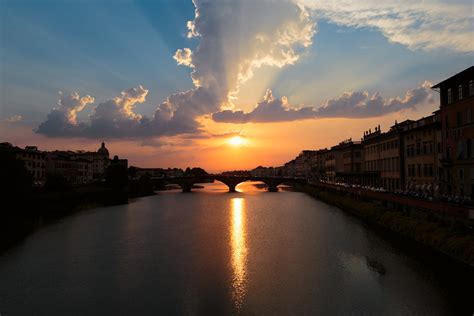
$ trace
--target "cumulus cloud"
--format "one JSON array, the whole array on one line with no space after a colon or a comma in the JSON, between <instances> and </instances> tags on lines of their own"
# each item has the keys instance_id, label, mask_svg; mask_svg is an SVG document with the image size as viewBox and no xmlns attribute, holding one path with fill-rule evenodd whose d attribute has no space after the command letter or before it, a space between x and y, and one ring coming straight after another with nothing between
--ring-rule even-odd
<instances>
[{"instance_id":1,"label":"cumulus cloud","mask_svg":"<svg viewBox=\"0 0 474 316\"><path fill-rule=\"evenodd\" d=\"M86 106L86 105L94 102L94 98L89 95L81 97L76 91L68 95L64 95L60 92L60 98L56 107L49 113L45 122L41 123L37 130L38 133L51 136L59 136L58 133L69 136L74 135L84 128L84 125L77 122L77 113L83 110Z\"/></svg>"},{"instance_id":2,"label":"cumulus cloud","mask_svg":"<svg viewBox=\"0 0 474 316\"><path fill-rule=\"evenodd\" d=\"M327 101L319 107L309 106L296 108L291 106L286 97L278 98L274 97L271 90L267 90L263 100L257 104L253 110L249 112L226 110L214 113L212 117L214 121L227 123L270 122L292 121L296 120L322 118L360 118L375 117L408 109L412 109L427 104L433 104L435 99L430 89L432 83L424 82L415 89L408 90L403 98L391 98L385 99L378 93L371 95L366 91L360 92L347 92L336 98Z\"/></svg>"},{"instance_id":3,"label":"cumulus cloud","mask_svg":"<svg viewBox=\"0 0 474 316\"><path fill-rule=\"evenodd\" d=\"M239 90L240 85L251 78L256 68L266 65L280 68L297 62L306 48L311 46L316 27L305 7L292 0L245 0L241 1L229 0L194 0L195 10L195 19L187 23L189 38L199 39L196 49L185 48L177 50L173 57L178 64L192 68L191 78L194 85L193 89L173 94L158 106L153 116L147 117L136 114L133 110L134 104L145 101L146 91L140 87L122 92L121 96L98 105L94 110L89 122L78 124L73 123L60 112L53 110L46 121L36 130L40 133L52 136L75 135L88 137L103 136L132 137L170 135L201 132L201 127L198 118L218 111L223 107L232 107L232 102ZM81 108L66 113L74 116ZM135 92L141 97L136 99Z\"/></svg>"},{"instance_id":4,"label":"cumulus cloud","mask_svg":"<svg viewBox=\"0 0 474 316\"><path fill-rule=\"evenodd\" d=\"M155 123L168 126L166 130L183 129L188 132L198 126L195 121L197 117L218 111L222 107L229 107L239 90L240 85L252 77L255 69L264 65L281 67L295 63L300 57L302 51L311 45L315 29L315 24L304 7L290 0L247 0L243 1L225 0L194 0L195 10L195 19L187 23L188 37L199 39L199 45L193 50L186 48L177 50L174 57L178 64L192 68L191 77L195 86L192 90L171 95L168 99L159 106L155 115Z\"/></svg>"},{"instance_id":5,"label":"cumulus cloud","mask_svg":"<svg viewBox=\"0 0 474 316\"><path fill-rule=\"evenodd\" d=\"M398 0L367 0L363 1L353 0L302 0L304 4L311 8L316 17L326 19L336 24L358 28L365 27L377 29L392 42L404 45L411 49L421 49L425 50L444 49L465 53L474 51L473 31L474 25L474 18L471 0L449 1L430 0L426 1Z\"/></svg>"}]
</instances>

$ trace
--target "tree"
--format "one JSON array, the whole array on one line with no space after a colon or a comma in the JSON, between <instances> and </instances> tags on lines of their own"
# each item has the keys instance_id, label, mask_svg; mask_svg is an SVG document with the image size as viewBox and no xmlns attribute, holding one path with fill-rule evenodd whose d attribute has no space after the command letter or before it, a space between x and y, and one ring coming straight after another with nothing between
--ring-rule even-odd
<instances>
[{"instance_id":1,"label":"tree","mask_svg":"<svg viewBox=\"0 0 474 316\"><path fill-rule=\"evenodd\" d=\"M206 176L209 174L203 169L198 167L192 168L192 169L188 167L185 171L185 176Z\"/></svg>"}]
</instances>

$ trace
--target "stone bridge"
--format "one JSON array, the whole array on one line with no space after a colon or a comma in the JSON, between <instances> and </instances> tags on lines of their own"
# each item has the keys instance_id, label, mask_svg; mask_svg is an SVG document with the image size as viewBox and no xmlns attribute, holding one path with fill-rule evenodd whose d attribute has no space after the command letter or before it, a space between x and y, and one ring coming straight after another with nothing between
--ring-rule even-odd
<instances>
[{"instance_id":1,"label":"stone bridge","mask_svg":"<svg viewBox=\"0 0 474 316\"><path fill-rule=\"evenodd\" d=\"M265 183L268 187L269 192L278 192L278 185L282 184L301 183L306 183L306 180L298 178L280 177L264 177L242 176L233 176L211 175L206 176L192 176L186 177L166 178L153 180L154 184L163 186L169 184L176 184L180 186L183 192L191 192L192 187L196 184L203 183L211 183L216 180L221 182L228 186L230 192L235 192L238 184L248 181L257 181Z\"/></svg>"}]
</instances>

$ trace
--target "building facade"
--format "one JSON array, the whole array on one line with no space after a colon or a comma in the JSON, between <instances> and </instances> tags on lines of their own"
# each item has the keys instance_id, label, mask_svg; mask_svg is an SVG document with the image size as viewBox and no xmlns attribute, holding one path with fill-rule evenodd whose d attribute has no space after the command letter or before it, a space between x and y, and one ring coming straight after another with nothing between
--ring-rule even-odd
<instances>
[{"instance_id":1,"label":"building facade","mask_svg":"<svg viewBox=\"0 0 474 316\"><path fill-rule=\"evenodd\" d=\"M403 132L405 127L414 121L407 120L401 123L396 123L386 132L382 133L379 125L373 132L370 130L364 133L362 140L364 159L364 170L369 174L376 174L376 176L368 177L363 181L365 185L382 188L389 191L405 190L405 168L403 140Z\"/></svg>"},{"instance_id":2,"label":"building facade","mask_svg":"<svg viewBox=\"0 0 474 316\"><path fill-rule=\"evenodd\" d=\"M325 170L326 180L331 182L338 181L336 174L343 172L344 168L343 159L343 153L341 144L336 145L330 148L325 156Z\"/></svg>"},{"instance_id":3,"label":"building facade","mask_svg":"<svg viewBox=\"0 0 474 316\"><path fill-rule=\"evenodd\" d=\"M363 155L363 148L361 142L352 141L352 138L339 144L340 150L342 154L342 171L338 171L336 174L336 178L340 181L351 184L362 184L363 172L362 168L364 160Z\"/></svg>"},{"instance_id":4,"label":"building facade","mask_svg":"<svg viewBox=\"0 0 474 316\"><path fill-rule=\"evenodd\" d=\"M424 193L433 196L438 196L440 190L439 181L439 177L442 172L439 162L440 160L439 153L441 146L441 127L438 113L427 117L423 118L406 125L403 133L405 161L404 165L406 182L406 190L411 192Z\"/></svg>"},{"instance_id":5,"label":"building facade","mask_svg":"<svg viewBox=\"0 0 474 316\"><path fill-rule=\"evenodd\" d=\"M23 149L15 146L9 143L2 143L1 146L3 151L11 153L16 159L22 160L26 168L30 173L33 178L34 185L40 187L45 184L46 176L46 156L44 152L38 150L37 146L27 146Z\"/></svg>"},{"instance_id":6,"label":"building facade","mask_svg":"<svg viewBox=\"0 0 474 316\"><path fill-rule=\"evenodd\" d=\"M80 154L68 151L56 151L47 153L46 158L46 170L48 174L65 178L67 182L74 185L91 183L93 180L93 164L91 160L85 158Z\"/></svg>"},{"instance_id":7,"label":"building facade","mask_svg":"<svg viewBox=\"0 0 474 316\"><path fill-rule=\"evenodd\" d=\"M466 197L474 198L474 152L473 148L474 138L474 66L471 67L433 86L440 94L440 108L438 112L441 121L442 157L441 163L442 167L442 172L440 181L442 194L451 196Z\"/></svg>"}]
</instances>

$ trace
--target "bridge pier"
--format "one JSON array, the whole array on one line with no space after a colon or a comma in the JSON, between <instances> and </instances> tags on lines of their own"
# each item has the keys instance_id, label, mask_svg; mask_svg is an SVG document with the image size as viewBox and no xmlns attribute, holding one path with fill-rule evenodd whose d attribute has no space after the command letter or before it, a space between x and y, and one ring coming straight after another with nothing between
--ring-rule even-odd
<instances>
[{"instance_id":1,"label":"bridge pier","mask_svg":"<svg viewBox=\"0 0 474 316\"><path fill-rule=\"evenodd\" d=\"M182 183L184 184L180 184L181 188L183 193L189 193L193 191L191 191L192 185L193 184Z\"/></svg>"},{"instance_id":2,"label":"bridge pier","mask_svg":"<svg viewBox=\"0 0 474 316\"><path fill-rule=\"evenodd\" d=\"M194 181L191 179L178 179L180 180L174 179L174 181L171 181L177 184L181 187L183 193L187 193L192 192L191 190L194 184Z\"/></svg>"},{"instance_id":3,"label":"bridge pier","mask_svg":"<svg viewBox=\"0 0 474 316\"><path fill-rule=\"evenodd\" d=\"M238 184L227 184L228 188L229 188L229 192L236 192L236 185Z\"/></svg>"},{"instance_id":4,"label":"bridge pier","mask_svg":"<svg viewBox=\"0 0 474 316\"><path fill-rule=\"evenodd\" d=\"M268 192L278 192L279 189L278 189L277 185L272 185L274 184L268 186Z\"/></svg>"},{"instance_id":5,"label":"bridge pier","mask_svg":"<svg viewBox=\"0 0 474 316\"><path fill-rule=\"evenodd\" d=\"M278 185L281 184L281 181L279 181L276 179L269 179L262 181L268 186L267 191L270 192L278 192Z\"/></svg>"}]
</instances>

